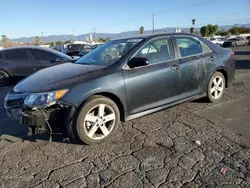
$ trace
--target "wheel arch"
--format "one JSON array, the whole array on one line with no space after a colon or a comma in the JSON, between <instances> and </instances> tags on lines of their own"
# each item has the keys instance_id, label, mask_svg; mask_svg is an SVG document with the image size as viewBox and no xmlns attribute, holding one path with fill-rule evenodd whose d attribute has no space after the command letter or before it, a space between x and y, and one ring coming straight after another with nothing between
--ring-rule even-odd
<instances>
[{"instance_id":1,"label":"wheel arch","mask_svg":"<svg viewBox=\"0 0 250 188\"><path fill-rule=\"evenodd\" d=\"M112 100L113 101L114 101L118 108L120 113L120 117L121 121L125 121L126 114L125 107L122 101L116 94L109 92L98 92L93 94L92 94L85 98L78 107L77 111L79 111L84 104L86 100L93 96L99 95L100 96L106 97Z\"/></svg>"},{"instance_id":2,"label":"wheel arch","mask_svg":"<svg viewBox=\"0 0 250 188\"><path fill-rule=\"evenodd\" d=\"M218 72L222 73L225 79L226 85L225 85L227 89L228 87L228 77L227 72L224 68L220 67L219 66L216 70L216 72Z\"/></svg>"}]
</instances>

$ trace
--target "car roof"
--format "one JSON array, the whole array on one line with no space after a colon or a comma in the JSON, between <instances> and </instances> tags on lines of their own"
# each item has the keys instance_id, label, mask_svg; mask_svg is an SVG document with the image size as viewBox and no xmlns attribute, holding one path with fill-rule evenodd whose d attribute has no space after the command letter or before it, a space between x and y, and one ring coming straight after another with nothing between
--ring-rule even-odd
<instances>
[{"instance_id":1,"label":"car roof","mask_svg":"<svg viewBox=\"0 0 250 188\"><path fill-rule=\"evenodd\" d=\"M18 47L10 47L2 49L1 51L17 50L18 49L33 49L45 51L56 54L56 55L66 58L67 60L71 60L73 59L69 56L65 54L51 48L42 47L38 46L20 46Z\"/></svg>"},{"instance_id":2,"label":"car roof","mask_svg":"<svg viewBox=\"0 0 250 188\"><path fill-rule=\"evenodd\" d=\"M123 40L128 39L128 40L131 39L149 39L157 37L166 36L176 36L181 35L192 36L196 37L198 36L190 33L158 33L156 34L151 34L135 35L133 36L120 38L114 39L112 40L118 40L125 39Z\"/></svg>"}]
</instances>

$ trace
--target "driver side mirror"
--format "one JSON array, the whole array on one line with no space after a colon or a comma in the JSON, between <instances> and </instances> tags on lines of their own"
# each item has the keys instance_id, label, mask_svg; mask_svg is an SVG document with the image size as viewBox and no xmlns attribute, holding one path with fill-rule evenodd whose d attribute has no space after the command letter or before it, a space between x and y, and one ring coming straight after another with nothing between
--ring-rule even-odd
<instances>
[{"instance_id":1,"label":"driver side mirror","mask_svg":"<svg viewBox=\"0 0 250 188\"><path fill-rule=\"evenodd\" d=\"M131 58L127 64L129 67L130 68L134 68L139 67L146 66L150 63L149 62L148 58L144 57L133 57L132 60Z\"/></svg>"}]
</instances>

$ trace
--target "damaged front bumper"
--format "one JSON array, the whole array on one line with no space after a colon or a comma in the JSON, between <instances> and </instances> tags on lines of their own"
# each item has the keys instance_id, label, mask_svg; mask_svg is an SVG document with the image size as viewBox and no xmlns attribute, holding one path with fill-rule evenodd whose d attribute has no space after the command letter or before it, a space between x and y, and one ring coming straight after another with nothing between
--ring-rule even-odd
<instances>
[{"instance_id":1,"label":"damaged front bumper","mask_svg":"<svg viewBox=\"0 0 250 188\"><path fill-rule=\"evenodd\" d=\"M29 130L28 135L34 135L44 133L46 132L50 133L50 141L52 138L52 134L63 134L68 136L66 137L73 137L72 124L73 118L75 111L76 107L70 104L66 104L58 100L54 105L37 108L29 108L24 106L23 102L26 95L22 94L23 95L17 94L14 98L12 94L8 94L5 99L4 106L7 114L10 118L18 120L22 124L28 127Z\"/></svg>"}]
</instances>

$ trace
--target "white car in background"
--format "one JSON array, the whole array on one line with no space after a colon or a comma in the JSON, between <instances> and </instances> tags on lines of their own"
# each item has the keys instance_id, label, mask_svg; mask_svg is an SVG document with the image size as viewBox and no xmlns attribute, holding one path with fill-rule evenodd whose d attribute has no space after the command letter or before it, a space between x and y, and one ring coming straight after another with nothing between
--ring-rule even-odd
<instances>
[{"instance_id":1,"label":"white car in background","mask_svg":"<svg viewBox=\"0 0 250 188\"><path fill-rule=\"evenodd\" d=\"M222 46L224 42L223 38L210 38L210 41L215 44Z\"/></svg>"}]
</instances>

